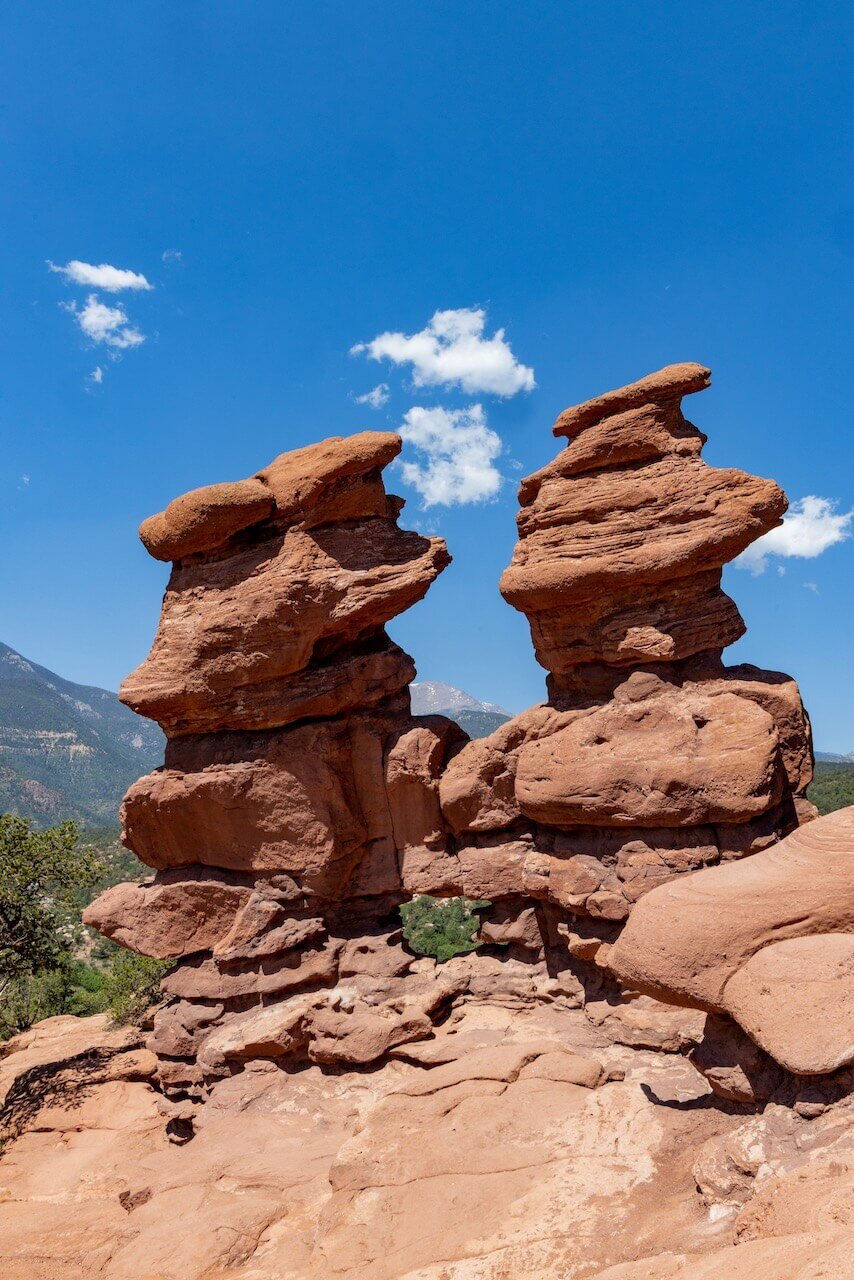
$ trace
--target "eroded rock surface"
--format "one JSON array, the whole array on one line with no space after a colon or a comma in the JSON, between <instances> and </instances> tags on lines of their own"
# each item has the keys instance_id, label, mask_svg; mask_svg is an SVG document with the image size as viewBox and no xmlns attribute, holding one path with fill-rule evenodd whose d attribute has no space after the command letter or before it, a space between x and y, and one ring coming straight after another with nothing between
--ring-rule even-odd
<instances>
[{"instance_id":1,"label":"eroded rock surface","mask_svg":"<svg viewBox=\"0 0 854 1280\"><path fill-rule=\"evenodd\" d=\"M664 999L730 1015L779 1064L800 1075L831 1073L854 1060L854 806L801 826L782 841L752 857L661 886L642 901L610 953L607 964L622 981Z\"/></svg>"},{"instance_id":2,"label":"eroded rock surface","mask_svg":"<svg viewBox=\"0 0 854 1280\"><path fill-rule=\"evenodd\" d=\"M28 1106L0 1159L0 1252L5 1280L469 1280L587 1280L594 1276L682 1276L844 1279L850 1254L854 1163L850 1103L839 1097L796 1101L783 1093L755 1117L709 1105L708 1086L679 1054L620 1046L582 1014L542 1001L507 1008L486 993L463 1001L429 1041L397 1046L376 1070L330 1071L320 1064L284 1071L270 1060L246 1062L244 1071L213 1084L191 1141L178 1145L168 1139L181 1134L186 1104L166 1101L152 1086L153 1056L134 1046L134 1036L106 1029L103 1019L53 1019L3 1048L0 1081Z\"/></svg>"},{"instance_id":3,"label":"eroded rock surface","mask_svg":"<svg viewBox=\"0 0 854 1280\"><path fill-rule=\"evenodd\" d=\"M173 961L148 1039L68 1019L9 1046L0 1064L11 1141L0 1162L0 1255L7 1280L335 1280L573 1280L684 1276L841 1277L850 1255L854 811L818 821L804 794L813 772L809 723L791 678L721 661L744 622L720 586L722 566L779 521L787 501L775 483L704 463L705 435L683 417L680 399L709 385L705 367L683 363L564 412L554 427L568 445L520 488L519 543L501 585L507 601L527 614L549 697L476 742L445 717L411 717L407 688L415 665L384 633L387 621L420 600L449 559L443 543L398 528L402 501L386 495L381 472L401 448L398 436L368 432L286 453L251 478L185 494L142 525L145 546L174 564L152 653L124 685L123 698L166 729L166 765L131 787L123 807L124 839L155 875L106 892L85 918L124 946ZM440 965L406 946L398 906L416 893L483 898L479 949Z\"/></svg>"},{"instance_id":4,"label":"eroded rock surface","mask_svg":"<svg viewBox=\"0 0 854 1280\"><path fill-rule=\"evenodd\" d=\"M128 947L174 960L151 1039L166 1092L203 1101L216 1083L253 1061L367 1066L429 1041L452 1007L488 988L497 1002L551 1001L568 1011L586 1005L590 1019L632 1044L683 1051L699 1043L702 1015L685 1027L641 992L675 997L642 963L617 987L621 930L653 893L709 867L724 876L772 856L774 843L813 815L803 797L813 769L809 725L793 680L752 667L725 667L720 653L744 629L736 607L720 590L721 566L778 522L787 502L774 482L708 466L700 456L706 436L683 417L680 398L709 384L708 369L686 363L563 413L554 432L570 439L558 456L520 486L519 542L500 589L528 615L538 659L548 668L548 699L476 742L442 717L411 717L407 687L415 667L383 630L389 620L419 600L450 559L443 543L399 528L401 501L385 494L381 472L400 450L397 436L368 432L286 453L249 479L185 494L142 526L151 553L174 561L151 654L123 686L122 698L163 725L168 737L165 767L133 784L123 806L124 840L157 875L142 884L113 889L87 911L87 920ZM433 974L401 941L398 906L415 893L484 898L480 951ZM771 1044L776 1019L753 998L748 972L738 999L757 1006L749 1033ZM678 998L730 1016L735 1011L690 989ZM795 998L797 961L782 957L779 982Z\"/></svg>"},{"instance_id":5,"label":"eroded rock surface","mask_svg":"<svg viewBox=\"0 0 854 1280\"><path fill-rule=\"evenodd\" d=\"M476 742L443 717L411 717L407 688L415 666L384 633L384 623L421 598L449 558L442 542L398 529L401 500L385 495L381 471L399 452L398 436L369 432L285 453L249 479L187 493L141 527L151 554L175 561L151 655L123 685L123 700L162 723L168 739L164 768L133 784L123 804L124 840L157 875L145 883L114 888L87 910L87 921L134 950L175 960L152 1036L165 1089L203 1099L214 1081L254 1060L367 1064L429 1037L450 1006L492 982L496 998L550 998L606 1019L609 948L649 891L696 871L757 855L811 814L801 798L813 772L808 723L794 681L752 668L725 668L720 653L743 629L734 604L720 591L721 566L780 519L786 500L773 482L704 465L704 435L681 415L680 398L708 385L708 369L680 364L562 414L555 431L569 440L556 459L521 483L520 542L501 584L504 596L529 616L536 653L549 671L549 699ZM464 978L427 979L398 936L398 904L416 892L485 898L480 955L471 956ZM607 1018L632 1043L691 1045L638 1003Z\"/></svg>"}]
</instances>

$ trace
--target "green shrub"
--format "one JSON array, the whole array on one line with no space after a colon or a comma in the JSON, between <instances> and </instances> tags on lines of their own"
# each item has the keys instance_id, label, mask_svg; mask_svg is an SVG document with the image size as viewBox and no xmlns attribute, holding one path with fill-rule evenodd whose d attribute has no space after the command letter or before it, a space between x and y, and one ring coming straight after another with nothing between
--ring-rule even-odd
<instances>
[{"instance_id":1,"label":"green shrub","mask_svg":"<svg viewBox=\"0 0 854 1280\"><path fill-rule=\"evenodd\" d=\"M33 830L29 821L3 813L0 817L0 999L16 980L59 966L73 939L74 927L68 915L82 886L92 884L102 868L94 850L79 847L77 827L70 821L44 831ZM75 910L71 920L79 917Z\"/></svg>"},{"instance_id":2,"label":"green shrub","mask_svg":"<svg viewBox=\"0 0 854 1280\"><path fill-rule=\"evenodd\" d=\"M104 975L104 990L107 1004L116 1022L123 1025L140 1021L149 1007L160 999L160 981L170 966L167 962L122 950L116 953L110 967Z\"/></svg>"},{"instance_id":3,"label":"green shrub","mask_svg":"<svg viewBox=\"0 0 854 1280\"><path fill-rule=\"evenodd\" d=\"M34 830L28 821L4 813L0 817L0 1040L10 1038L41 1019L62 1014L85 1016L111 1009L116 1022L136 1022L159 996L159 982L169 965L157 960L133 954L94 934L88 944L80 919L80 908L91 899L93 888L99 881L113 883L122 878L122 856L107 857L94 840L81 845L76 827L70 821L44 831Z\"/></svg>"},{"instance_id":4,"label":"green shrub","mask_svg":"<svg viewBox=\"0 0 854 1280\"><path fill-rule=\"evenodd\" d=\"M64 971L58 968L34 973L24 973L9 980L0 999L0 1040L4 1040L27 1029L35 1022L64 1012L68 994L68 985Z\"/></svg>"},{"instance_id":5,"label":"green shrub","mask_svg":"<svg viewBox=\"0 0 854 1280\"><path fill-rule=\"evenodd\" d=\"M70 962L71 983L64 1012L78 1016L87 1016L105 1011L107 1007L107 993L105 989L105 976L103 971L79 961L74 960Z\"/></svg>"},{"instance_id":6,"label":"green shrub","mask_svg":"<svg viewBox=\"0 0 854 1280\"><path fill-rule=\"evenodd\" d=\"M22 973L9 980L0 999L0 1042L29 1028L32 1024L45 1018L60 1015L86 1016L104 1011L106 1004L103 975L98 971L63 954L53 967L32 973Z\"/></svg>"},{"instance_id":7,"label":"green shrub","mask_svg":"<svg viewBox=\"0 0 854 1280\"><path fill-rule=\"evenodd\" d=\"M400 912L403 923L403 935L412 950L421 955L433 956L440 964L457 955L471 952L482 945L477 936L480 924L474 912L492 905L488 900L476 900L460 897L440 899L427 895L418 895L409 902L401 905Z\"/></svg>"}]
</instances>

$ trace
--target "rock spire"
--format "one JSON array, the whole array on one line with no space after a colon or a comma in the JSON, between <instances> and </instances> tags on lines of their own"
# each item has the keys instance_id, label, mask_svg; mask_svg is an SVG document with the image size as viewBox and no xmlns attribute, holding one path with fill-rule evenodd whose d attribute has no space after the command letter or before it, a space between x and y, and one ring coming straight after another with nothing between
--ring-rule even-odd
<instances>
[{"instance_id":1,"label":"rock spire","mask_svg":"<svg viewBox=\"0 0 854 1280\"><path fill-rule=\"evenodd\" d=\"M721 586L721 567L781 520L787 499L774 482L703 462L704 435L682 415L681 400L709 385L708 369L681 363L562 413L553 431L568 442L553 461L521 483L518 544L500 585L505 599L528 617L537 658L547 671L548 699L473 742L448 718L411 716L408 692L414 664L385 634L386 622L421 599L450 559L443 543L398 528L402 500L386 495L381 473L401 448L398 436L368 432L286 453L251 479L194 491L143 523L141 537L153 555L174 563L152 652L121 689L124 702L161 723L168 737L165 767L133 784L123 805L124 840L156 874L150 881L110 889L87 911L87 921L132 949L173 960L151 1041L166 1089L196 1095L252 1057L367 1064L432 1036L434 1022L456 999L618 1004L615 972L634 990L732 1015L765 1047L778 1044L752 994L772 972L788 992L808 959L804 940L778 930L780 955L739 951L723 997L707 995L680 931L673 931L673 957L654 973L655 928L670 928L653 904L663 894L674 904L707 874L724 895L777 853L763 852L815 815L804 795L813 773L810 728L795 682L784 675L723 663L721 651L743 633L745 623ZM416 893L486 899L478 951L442 965L415 956L401 941L398 906ZM821 932L851 933L849 924L816 911ZM631 920L625 943L617 938L639 902L645 943ZM788 1044L776 1056L786 1064L801 1061ZM844 940L833 963L849 963Z\"/></svg>"}]
</instances>

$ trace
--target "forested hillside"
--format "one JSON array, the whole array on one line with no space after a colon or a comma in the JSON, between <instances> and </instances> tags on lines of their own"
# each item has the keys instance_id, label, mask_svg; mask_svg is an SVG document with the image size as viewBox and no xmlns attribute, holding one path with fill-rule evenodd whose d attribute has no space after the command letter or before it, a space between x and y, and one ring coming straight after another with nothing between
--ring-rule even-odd
<instances>
[{"instance_id":1,"label":"forested hillside","mask_svg":"<svg viewBox=\"0 0 854 1280\"><path fill-rule=\"evenodd\" d=\"M75 684L30 661L6 645L0 643L0 810L31 818L41 826L69 818L91 827L115 823L120 800L130 783L162 762L164 738L158 726L121 705L114 692Z\"/></svg>"},{"instance_id":2,"label":"forested hillside","mask_svg":"<svg viewBox=\"0 0 854 1280\"><path fill-rule=\"evenodd\" d=\"M841 808L854 804L854 763L829 763L818 760L815 766L815 778L808 791L808 796L818 808L821 816Z\"/></svg>"}]
</instances>

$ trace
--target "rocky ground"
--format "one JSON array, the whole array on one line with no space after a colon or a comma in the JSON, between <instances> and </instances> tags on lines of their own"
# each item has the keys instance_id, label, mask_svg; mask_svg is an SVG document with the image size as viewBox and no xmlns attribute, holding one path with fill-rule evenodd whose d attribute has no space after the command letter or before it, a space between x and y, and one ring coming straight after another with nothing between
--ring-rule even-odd
<instances>
[{"instance_id":1,"label":"rocky ground","mask_svg":"<svg viewBox=\"0 0 854 1280\"><path fill-rule=\"evenodd\" d=\"M854 1143L848 1103L766 1107L761 1115L713 1098L705 1081L681 1054L641 1045L691 1043L703 1016L659 1007L644 997L633 1005L583 1011L541 1002L464 1000L428 1042L404 1046L383 1066L362 1071L256 1063L215 1085L186 1142L179 1111L154 1088L156 1062L138 1032L108 1028L105 1017L49 1019L7 1045L0 1066L0 1091L5 1097L5 1139L0 1166L0 1255L4 1280L533 1280L763 1277L767 1280L826 1280L849 1275L854 1209Z\"/></svg>"}]
</instances>

